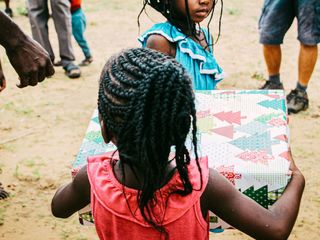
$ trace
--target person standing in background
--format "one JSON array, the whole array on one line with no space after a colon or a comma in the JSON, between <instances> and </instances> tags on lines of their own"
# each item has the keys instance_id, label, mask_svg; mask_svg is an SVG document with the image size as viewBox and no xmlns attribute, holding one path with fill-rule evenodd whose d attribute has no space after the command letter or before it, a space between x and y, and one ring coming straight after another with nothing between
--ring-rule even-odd
<instances>
[{"instance_id":1,"label":"person standing in background","mask_svg":"<svg viewBox=\"0 0 320 240\"><path fill-rule=\"evenodd\" d=\"M317 61L318 51L317 45L320 41L320 0L275 0L271 1L265 0L259 23L260 35L260 41L263 45L263 49L264 57L267 67L269 78L261 89L283 89L283 85L280 80L281 50L281 45L284 37L287 31L290 27L294 19L297 18L298 26L298 39L300 42L300 50L298 64L298 80L296 88L290 92L287 96L288 113L297 113L308 108L309 104L308 96L306 90L310 79Z\"/></svg>"},{"instance_id":2,"label":"person standing in background","mask_svg":"<svg viewBox=\"0 0 320 240\"><path fill-rule=\"evenodd\" d=\"M82 66L86 66L90 64L93 60L91 52L88 44L86 39L84 35L84 33L86 29L86 18L84 13L81 7L82 1L83 0L70 0L71 6L72 26L72 33L74 37L78 44L81 48L85 58L79 65Z\"/></svg>"},{"instance_id":3,"label":"person standing in background","mask_svg":"<svg viewBox=\"0 0 320 240\"><path fill-rule=\"evenodd\" d=\"M62 66L66 72L66 75L70 78L76 78L80 77L81 73L80 68L73 62L75 59L71 41L72 28L71 27L71 21L70 4L69 0L50 0L51 5L52 17L54 22L56 31L58 36L60 57ZM48 5L48 0L28 0L28 7L29 11L28 14L32 30L32 34L34 39L42 45L48 52L50 56L52 62L54 62L55 56L50 43L48 31L49 10Z\"/></svg>"}]
</instances>

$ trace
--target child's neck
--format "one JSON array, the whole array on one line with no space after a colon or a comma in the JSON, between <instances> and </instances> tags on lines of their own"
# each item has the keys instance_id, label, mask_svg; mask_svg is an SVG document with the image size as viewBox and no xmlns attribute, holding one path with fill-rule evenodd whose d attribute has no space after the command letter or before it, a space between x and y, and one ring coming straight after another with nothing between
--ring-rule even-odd
<instances>
[{"instance_id":1,"label":"child's neck","mask_svg":"<svg viewBox=\"0 0 320 240\"><path fill-rule=\"evenodd\" d=\"M114 174L117 180L123 185L130 188L137 189L137 190L142 188L143 183L145 174L143 173L134 167L133 171L128 164L123 164L123 170L125 174L125 179L123 179L123 174L120 161L119 159L118 161L116 161L113 167ZM160 188L166 184L171 178L174 172L175 168L175 165L172 161L167 167L163 180L159 186L159 188Z\"/></svg>"},{"instance_id":2,"label":"child's neck","mask_svg":"<svg viewBox=\"0 0 320 240\"><path fill-rule=\"evenodd\" d=\"M193 23L190 24L191 28L191 30L188 24L187 23L186 19L182 20L176 19L171 23L175 26L182 31L185 35L189 36L193 36L194 34L194 32L193 32L196 27L196 25L197 24Z\"/></svg>"}]
</instances>

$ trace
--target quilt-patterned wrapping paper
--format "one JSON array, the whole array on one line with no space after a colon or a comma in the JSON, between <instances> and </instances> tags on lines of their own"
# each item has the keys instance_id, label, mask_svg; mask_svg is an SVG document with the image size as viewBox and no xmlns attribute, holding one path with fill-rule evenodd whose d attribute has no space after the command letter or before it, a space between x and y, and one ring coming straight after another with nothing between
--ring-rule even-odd
<instances>
[{"instance_id":1,"label":"quilt-patterned wrapping paper","mask_svg":"<svg viewBox=\"0 0 320 240\"><path fill-rule=\"evenodd\" d=\"M200 156L208 156L209 166L216 169L224 176L240 191L266 208L273 204L281 195L290 179L288 153L289 132L288 128L285 95L282 90L240 90L222 91L217 90L213 91L196 91L197 124L198 130L199 152ZM85 164L88 156L101 154L117 149L113 144L104 144L100 131L100 127L96 110L95 110L73 166L73 175L77 172L79 168ZM231 227L210 212L210 231L217 231ZM94 222L89 207L79 212L81 223L86 225ZM190 141L188 137L186 144L190 147Z\"/></svg>"}]
</instances>

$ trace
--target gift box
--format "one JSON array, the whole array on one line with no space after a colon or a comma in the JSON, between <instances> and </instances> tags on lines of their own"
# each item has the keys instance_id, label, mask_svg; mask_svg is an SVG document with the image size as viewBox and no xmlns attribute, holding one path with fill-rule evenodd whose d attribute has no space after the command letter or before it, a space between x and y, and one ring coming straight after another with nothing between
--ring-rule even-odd
<instances>
[{"instance_id":1,"label":"gift box","mask_svg":"<svg viewBox=\"0 0 320 240\"><path fill-rule=\"evenodd\" d=\"M290 178L289 170L288 147L289 137L285 96L283 90L247 90L215 91L195 91L196 100L199 156L208 156L209 162L209 167L214 168L224 176L241 192L254 200L263 207L268 208L281 196ZM101 136L97 110L95 110L73 167L73 175L82 166L86 164L88 156L96 155L117 150L113 144L105 144ZM210 212L210 230L217 232L231 227ZM89 207L79 212L80 222L85 225L94 223ZM186 143L187 147L191 147L191 141L188 136Z\"/></svg>"}]
</instances>

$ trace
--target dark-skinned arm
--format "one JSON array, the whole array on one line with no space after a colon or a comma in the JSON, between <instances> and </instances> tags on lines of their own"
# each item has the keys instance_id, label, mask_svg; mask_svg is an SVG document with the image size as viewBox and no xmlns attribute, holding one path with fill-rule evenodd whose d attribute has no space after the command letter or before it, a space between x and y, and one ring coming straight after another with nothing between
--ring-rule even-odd
<instances>
[{"instance_id":1,"label":"dark-skinned arm","mask_svg":"<svg viewBox=\"0 0 320 240\"><path fill-rule=\"evenodd\" d=\"M254 201L238 191L227 179L214 170L210 169L209 181L201 202L205 202L207 209L213 212L219 217L241 231L256 239L266 239L270 240L275 239L287 239L291 232L297 217L301 199L305 184L305 179L297 167L296 167L292 161L291 167L292 175L290 183L287 186L283 194L271 208L265 209Z\"/></svg>"},{"instance_id":2,"label":"dark-skinned arm","mask_svg":"<svg viewBox=\"0 0 320 240\"><path fill-rule=\"evenodd\" d=\"M23 32L7 15L0 10L0 44L6 49L6 53L8 57L11 64L19 76L20 84L16 85L21 88L28 86L28 85L33 86L37 85L37 83L42 81L46 78L54 74L54 69L49 56L47 52L35 41L25 34Z\"/></svg>"},{"instance_id":3,"label":"dark-skinned arm","mask_svg":"<svg viewBox=\"0 0 320 240\"><path fill-rule=\"evenodd\" d=\"M52 200L51 204L51 208L52 214L56 217L62 218L66 218L70 216L74 213L86 206L90 203L90 185L87 173L87 169L85 165L79 171L74 178L72 182L65 185L59 188L55 194Z\"/></svg>"}]
</instances>

